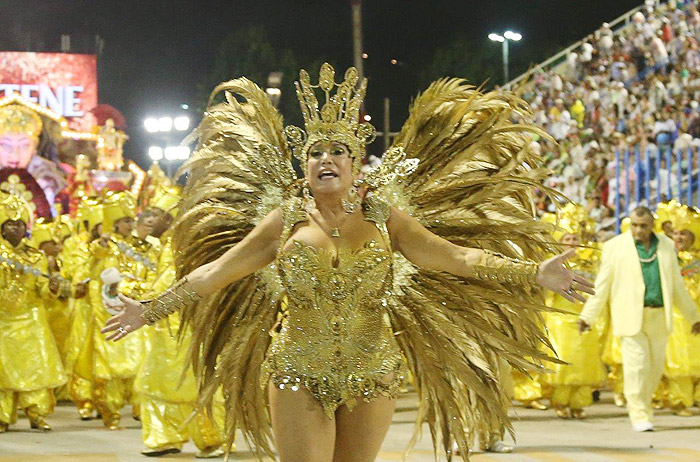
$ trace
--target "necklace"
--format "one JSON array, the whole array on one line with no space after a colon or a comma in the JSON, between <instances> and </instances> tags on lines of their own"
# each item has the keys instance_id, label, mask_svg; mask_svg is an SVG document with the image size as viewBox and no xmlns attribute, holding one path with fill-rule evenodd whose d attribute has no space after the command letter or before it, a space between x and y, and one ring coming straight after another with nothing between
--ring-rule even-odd
<instances>
[{"instance_id":1,"label":"necklace","mask_svg":"<svg viewBox=\"0 0 700 462\"><path fill-rule=\"evenodd\" d=\"M656 260L657 259L657 255L656 250L650 257L646 258L639 257L640 262L645 263L650 263Z\"/></svg>"},{"instance_id":2,"label":"necklace","mask_svg":"<svg viewBox=\"0 0 700 462\"><path fill-rule=\"evenodd\" d=\"M310 214L321 228L333 238L339 238L341 237L339 229L343 224L347 218L349 214L344 213L342 219L338 221L337 226L331 227L318 209L314 210L315 213Z\"/></svg>"}]
</instances>

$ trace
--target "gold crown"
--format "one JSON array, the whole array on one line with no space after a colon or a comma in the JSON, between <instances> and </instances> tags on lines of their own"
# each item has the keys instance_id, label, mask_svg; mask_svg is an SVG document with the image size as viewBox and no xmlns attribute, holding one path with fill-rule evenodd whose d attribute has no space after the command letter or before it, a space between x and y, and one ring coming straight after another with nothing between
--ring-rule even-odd
<instances>
[{"instance_id":1,"label":"gold crown","mask_svg":"<svg viewBox=\"0 0 700 462\"><path fill-rule=\"evenodd\" d=\"M367 86L367 80L363 78L358 85L359 75L354 67L348 68L341 83L335 83L335 70L329 63L323 63L319 73L319 84L311 85L308 72L302 69L300 73L299 81L295 82L296 90L305 124L305 130L295 126L288 126L283 130L294 155L305 165L309 148L318 141L337 141L347 146L354 160L353 167L355 173L359 173L365 146L373 141L376 136L375 128L367 122L360 122L360 113ZM319 111L319 101L316 95L316 89L320 89L323 93L325 101ZM331 91L337 87L336 93L331 96Z\"/></svg>"},{"instance_id":2,"label":"gold crown","mask_svg":"<svg viewBox=\"0 0 700 462\"><path fill-rule=\"evenodd\" d=\"M36 112L24 106L17 104L12 104L0 108L0 134L11 133L26 133L35 140L39 138L43 125L41 118Z\"/></svg>"},{"instance_id":3,"label":"gold crown","mask_svg":"<svg viewBox=\"0 0 700 462\"><path fill-rule=\"evenodd\" d=\"M9 220L18 220L22 221L26 224L29 224L32 217L32 212L28 205L27 201L23 197L10 193L4 191L0 191L0 224L1 224Z\"/></svg>"}]
</instances>

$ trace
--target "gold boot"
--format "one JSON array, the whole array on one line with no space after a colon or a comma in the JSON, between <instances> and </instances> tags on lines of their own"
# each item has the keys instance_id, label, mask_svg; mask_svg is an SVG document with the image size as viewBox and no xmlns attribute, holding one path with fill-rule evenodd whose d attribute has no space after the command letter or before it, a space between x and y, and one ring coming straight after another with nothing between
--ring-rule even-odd
<instances>
[{"instance_id":1,"label":"gold boot","mask_svg":"<svg viewBox=\"0 0 700 462\"><path fill-rule=\"evenodd\" d=\"M570 418L569 409L565 406L561 406L555 405L555 413L558 418L562 419L566 419Z\"/></svg>"},{"instance_id":2,"label":"gold boot","mask_svg":"<svg viewBox=\"0 0 700 462\"><path fill-rule=\"evenodd\" d=\"M104 416L104 412L102 416L104 426L109 430L121 430L120 423L120 414L118 413L108 415Z\"/></svg>"},{"instance_id":3,"label":"gold boot","mask_svg":"<svg viewBox=\"0 0 700 462\"><path fill-rule=\"evenodd\" d=\"M548 406L540 401L538 400L534 400L529 402L528 402L526 407L527 407L538 410L547 410Z\"/></svg>"},{"instance_id":4,"label":"gold boot","mask_svg":"<svg viewBox=\"0 0 700 462\"><path fill-rule=\"evenodd\" d=\"M585 413L583 409L571 409L571 417L574 419L581 420L585 418L586 417Z\"/></svg>"},{"instance_id":5,"label":"gold boot","mask_svg":"<svg viewBox=\"0 0 700 462\"><path fill-rule=\"evenodd\" d=\"M694 415L692 411L681 404L673 407L672 410L675 415L683 417L690 417Z\"/></svg>"},{"instance_id":6,"label":"gold boot","mask_svg":"<svg viewBox=\"0 0 700 462\"><path fill-rule=\"evenodd\" d=\"M78 412L80 420L87 421L93 419L93 404L88 401L84 402L78 403Z\"/></svg>"},{"instance_id":7,"label":"gold boot","mask_svg":"<svg viewBox=\"0 0 700 462\"><path fill-rule=\"evenodd\" d=\"M9 424L5 422L0 422L0 433L4 433L8 430L9 426Z\"/></svg>"},{"instance_id":8,"label":"gold boot","mask_svg":"<svg viewBox=\"0 0 700 462\"><path fill-rule=\"evenodd\" d=\"M30 423L30 427L33 429L37 429L43 431L51 431L51 426L45 421L44 416L40 415L34 410L30 408L25 409L26 414L29 419Z\"/></svg>"}]
</instances>

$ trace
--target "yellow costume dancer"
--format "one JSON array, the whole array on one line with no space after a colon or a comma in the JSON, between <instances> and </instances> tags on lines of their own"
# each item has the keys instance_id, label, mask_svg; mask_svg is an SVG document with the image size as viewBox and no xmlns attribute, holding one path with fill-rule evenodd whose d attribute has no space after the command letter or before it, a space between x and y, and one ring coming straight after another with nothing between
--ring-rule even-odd
<instances>
[{"instance_id":1,"label":"yellow costume dancer","mask_svg":"<svg viewBox=\"0 0 700 462\"><path fill-rule=\"evenodd\" d=\"M76 298L70 300L71 307L70 333L65 345L66 368L71 372L68 387L70 397L77 406L79 417L83 420L89 420L93 417L94 401L93 367L94 363L94 322L89 287L99 285L99 279L91 279L92 266L95 262L90 250L90 242L100 237L103 218L102 204L93 199L86 199L80 203L76 217L75 232L64 241L62 252L66 274L73 282L80 294L76 294ZM100 290L93 287L93 293Z\"/></svg>"},{"instance_id":2,"label":"yellow costume dancer","mask_svg":"<svg viewBox=\"0 0 700 462\"><path fill-rule=\"evenodd\" d=\"M187 331L178 333L180 325L179 315L175 314L166 320L162 320L144 329L145 349L144 361L134 384L135 390L140 394L143 443L147 448L141 453L152 456L179 452L183 444L191 438L200 450L198 458L217 457L223 454L223 401L218 399L213 409L214 421L206 413L198 412L188 425L183 425L189 420L197 405L197 385L190 367L182 380L183 374L187 366L187 358L191 335ZM170 235L166 233L162 241L162 248L158 263L157 278L152 287L152 292L157 295L172 285L175 280L175 268ZM179 197L174 190L168 189L158 192L151 202L151 206L161 210L163 214L177 204ZM158 219L171 221L171 216L160 215Z\"/></svg>"},{"instance_id":3,"label":"yellow costume dancer","mask_svg":"<svg viewBox=\"0 0 700 462\"><path fill-rule=\"evenodd\" d=\"M683 416L692 416L693 414L688 408L692 407L696 402L700 402L700 336L690 334L690 325L677 308L673 309L673 331L669 337L666 349L666 360L664 374L667 380L666 401L675 414ZM686 288L697 304L700 304L700 218L696 212L684 206L675 212L672 221L676 235L676 244L678 251L678 256Z\"/></svg>"},{"instance_id":4,"label":"yellow costume dancer","mask_svg":"<svg viewBox=\"0 0 700 462\"><path fill-rule=\"evenodd\" d=\"M134 379L140 366L143 352L142 335L136 335L124 342L119 343L107 342L100 331L107 319L113 315L103 303L103 289L102 274L105 269L115 268L127 279L124 288L126 293L144 294L146 286L153 282L148 280L147 271L143 264L135 259L139 254L135 253L132 244L133 219L136 214L136 202L128 193L109 193L103 202L103 236L89 245L93 260L91 266L91 281L89 286L90 302L92 307L94 346L94 402L105 426L111 429L119 429L120 409L129 401L132 405L132 411L136 419L138 415L138 405L132 389Z\"/></svg>"},{"instance_id":5,"label":"yellow costume dancer","mask_svg":"<svg viewBox=\"0 0 700 462\"><path fill-rule=\"evenodd\" d=\"M541 374L533 373L526 374L520 371L512 370L513 398L521 403L525 407L540 410L545 410L549 407L540 400L549 397L549 391L541 381Z\"/></svg>"},{"instance_id":6,"label":"yellow costume dancer","mask_svg":"<svg viewBox=\"0 0 700 462\"><path fill-rule=\"evenodd\" d=\"M556 290L581 290L589 284L561 266L562 256L543 265L517 258L541 259L553 250L544 225L535 219L531 193L544 177L537 155L530 150L530 132L542 133L526 122L529 112L517 95L497 92L483 94L456 78L437 81L415 100L408 121L379 166L359 180L361 160L375 130L359 120L366 84L351 67L340 84L331 65L323 64L317 86L303 70L297 86L306 128L284 126L265 92L243 77L215 88L212 100L226 91L224 102L209 107L199 130L198 150L185 167L190 173L173 236L176 266L183 278L159 296L145 303L123 299L124 309L104 329L120 340L145 322L152 324L179 309L184 323L193 327L191 354L203 404L210 403L221 386L226 398L228 446L239 425L258 456L272 455L270 411L288 412L289 421L274 426L297 442L296 419L285 404L272 403L277 396L291 401L307 398L324 431L358 409L386 409L399 391L404 370L411 368L419 398L417 430L425 423L451 460L453 440L467 458L469 434L476 421L490 429L508 428L507 393L497 375L496 357L525 372L545 357L537 347L545 340L541 327L542 294L532 283L559 280ZM323 226L314 221L325 184L338 185L342 176L342 200L337 204L347 223ZM343 162L341 172L313 170L333 158ZM452 271L434 262L433 243L442 257L455 262ZM304 182L292 168L292 154L298 157L308 174ZM306 431L302 452L312 454L317 436ZM393 251L401 240L426 258L420 261L403 246L402 255ZM313 246L302 238L303 232L313 233L327 244ZM237 251L247 248L253 256L244 263L234 262ZM196 275L210 271L220 277L215 285ZM426 239L413 240L401 232L413 229ZM277 324L283 300L287 302L286 316ZM522 115L521 124L510 123L514 113ZM278 446L294 452L291 443ZM251 240L261 249L245 247ZM474 260L462 260L468 251Z\"/></svg>"},{"instance_id":7,"label":"yellow costume dancer","mask_svg":"<svg viewBox=\"0 0 700 462\"><path fill-rule=\"evenodd\" d=\"M31 427L46 430L51 429L44 417L53 411L54 399L52 389L65 383L66 379L58 350L50 330L42 298L51 298L45 261L39 251L30 247L24 238L31 213L23 199L0 191L0 221L2 238L0 238L0 334L0 432L6 431L9 425L15 422L18 407L24 409L30 421Z\"/></svg>"},{"instance_id":8,"label":"yellow costume dancer","mask_svg":"<svg viewBox=\"0 0 700 462\"><path fill-rule=\"evenodd\" d=\"M596 360L601 357L600 346L600 331L593 329L579 334L576 318L573 314L580 314L584 304L580 302L572 303L558 294L550 293L547 297L547 305L565 312L546 312L545 318L550 340L559 358L569 364L553 364L549 366L553 373L543 375L542 380L552 388L550 399L558 417L563 418L572 417L576 419L584 418L584 408L592 404L592 393L604 380L603 364ZM558 220L554 216L551 220L557 222L559 229L554 233L554 237L565 246L575 247L580 245L586 224L585 212L582 207L573 204L569 204L561 210ZM589 279L594 277L597 269L599 250L590 248L578 248L575 257L570 260L571 268ZM595 245L590 242L585 242L587 246Z\"/></svg>"},{"instance_id":9,"label":"yellow costume dancer","mask_svg":"<svg viewBox=\"0 0 700 462\"><path fill-rule=\"evenodd\" d=\"M45 300L45 304L50 327L63 362L64 360L64 346L70 330L69 299L72 295L72 285L65 277L64 265L59 255L60 249L60 237L57 233L58 229L54 223L48 223L38 220L31 229L31 245L42 252L49 274L57 277L61 283L57 297Z\"/></svg>"}]
</instances>

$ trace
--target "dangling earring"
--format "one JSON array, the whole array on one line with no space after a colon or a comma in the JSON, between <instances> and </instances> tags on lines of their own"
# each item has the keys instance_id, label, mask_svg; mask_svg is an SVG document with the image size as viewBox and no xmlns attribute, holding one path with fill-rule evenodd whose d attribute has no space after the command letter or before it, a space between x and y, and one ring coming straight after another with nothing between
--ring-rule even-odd
<instances>
[{"instance_id":1,"label":"dangling earring","mask_svg":"<svg viewBox=\"0 0 700 462\"><path fill-rule=\"evenodd\" d=\"M342 206L346 213L351 214L361 205L361 199L359 196L357 187L355 182L354 182L348 193L348 199L342 199Z\"/></svg>"},{"instance_id":2,"label":"dangling earring","mask_svg":"<svg viewBox=\"0 0 700 462\"><path fill-rule=\"evenodd\" d=\"M308 213L311 213L315 205L315 202L313 197L311 194L310 188L307 180L304 181L302 188L302 199L305 211Z\"/></svg>"}]
</instances>

